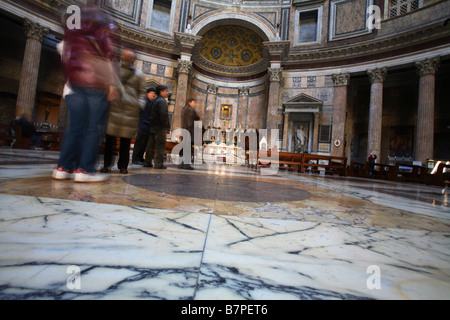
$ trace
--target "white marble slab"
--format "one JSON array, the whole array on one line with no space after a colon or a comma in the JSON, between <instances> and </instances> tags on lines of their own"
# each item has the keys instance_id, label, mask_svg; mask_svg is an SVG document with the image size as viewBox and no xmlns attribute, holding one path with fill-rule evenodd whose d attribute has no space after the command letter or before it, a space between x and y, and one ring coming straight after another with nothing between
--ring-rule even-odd
<instances>
[{"instance_id":1,"label":"white marble slab","mask_svg":"<svg viewBox=\"0 0 450 320\"><path fill-rule=\"evenodd\" d=\"M447 234L432 232L397 229L367 228L351 226L281 220L234 217L214 216L210 225L196 298L201 299L444 299L450 298L450 242ZM367 273L367 268L374 265L380 268L380 289L368 289L367 281L374 273Z\"/></svg>"},{"instance_id":2,"label":"white marble slab","mask_svg":"<svg viewBox=\"0 0 450 320\"><path fill-rule=\"evenodd\" d=\"M448 234L443 233L390 228L362 227L286 220L222 216L72 201L0 194L0 299L248 299L448 299L450 295L450 250ZM67 268L73 264L81 268L81 289L69 289ZM372 265L379 266L381 288L370 290L367 286L368 275L367 268Z\"/></svg>"},{"instance_id":3,"label":"white marble slab","mask_svg":"<svg viewBox=\"0 0 450 320\"><path fill-rule=\"evenodd\" d=\"M208 215L186 213L81 202L20 196L1 195L0 227L0 297L5 299L64 298L102 299L106 298L135 299L143 298L160 299L186 299L193 298L209 219ZM66 284L69 274L65 272L70 264L81 267L81 290L69 290ZM20 213L16 208L20 206Z\"/></svg>"}]
</instances>

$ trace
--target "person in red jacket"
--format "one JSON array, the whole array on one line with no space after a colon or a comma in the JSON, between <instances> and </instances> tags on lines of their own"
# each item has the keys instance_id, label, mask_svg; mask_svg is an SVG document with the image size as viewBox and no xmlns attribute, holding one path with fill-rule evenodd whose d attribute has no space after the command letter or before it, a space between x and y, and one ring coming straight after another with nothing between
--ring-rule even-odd
<instances>
[{"instance_id":1,"label":"person in red jacket","mask_svg":"<svg viewBox=\"0 0 450 320\"><path fill-rule=\"evenodd\" d=\"M368 168L369 173L367 174L372 175L375 167L375 163L377 158L376 154L373 152L372 151L368 158L369 165Z\"/></svg>"},{"instance_id":2,"label":"person in red jacket","mask_svg":"<svg viewBox=\"0 0 450 320\"><path fill-rule=\"evenodd\" d=\"M73 178L78 182L86 182L103 181L107 179L106 175L95 174L97 157L99 146L104 134L109 110L109 103L117 98L120 84L118 80L113 61L115 54L111 37L112 33L111 24L103 13L97 6L89 5L81 8L81 23L80 28L69 29L65 24L64 46L62 56L63 68L71 91L65 97L70 119L70 125L64 135L60 156L57 167L53 171L53 179L68 179Z\"/></svg>"}]
</instances>

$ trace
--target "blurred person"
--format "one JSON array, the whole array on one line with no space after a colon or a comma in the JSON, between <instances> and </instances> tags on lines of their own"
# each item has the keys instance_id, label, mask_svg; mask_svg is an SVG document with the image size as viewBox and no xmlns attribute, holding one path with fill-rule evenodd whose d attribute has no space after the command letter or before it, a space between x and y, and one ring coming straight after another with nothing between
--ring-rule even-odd
<instances>
[{"instance_id":1,"label":"blurred person","mask_svg":"<svg viewBox=\"0 0 450 320\"><path fill-rule=\"evenodd\" d=\"M16 116L16 118L12 121L12 125L17 126L21 126L22 136L23 137L27 137L31 139L30 143L29 148L32 148L36 150L41 150L42 148L40 146L41 140L41 136L38 134L36 129L34 125L27 118L26 114L22 114L22 117Z\"/></svg>"},{"instance_id":2,"label":"blurred person","mask_svg":"<svg viewBox=\"0 0 450 320\"><path fill-rule=\"evenodd\" d=\"M152 102L156 96L156 92L154 88L148 88L147 91L146 103L145 110L141 111L138 130L137 136L135 141L134 148L132 156L132 163L142 165L144 162L144 155L149 138L150 132L150 123L149 116L151 109Z\"/></svg>"},{"instance_id":3,"label":"blurred person","mask_svg":"<svg viewBox=\"0 0 450 320\"><path fill-rule=\"evenodd\" d=\"M197 114L195 109L196 107L196 100L193 98L189 98L186 105L182 110L182 128L188 131L190 135L191 139L191 151L194 144L194 122L200 120L200 118ZM177 167L181 169L193 170L195 169L191 166L191 162L187 164L183 162ZM193 155L191 152L191 156Z\"/></svg>"},{"instance_id":4,"label":"blurred person","mask_svg":"<svg viewBox=\"0 0 450 320\"><path fill-rule=\"evenodd\" d=\"M154 155L154 167L157 169L166 169L167 167L163 165L166 142L166 133L170 127L169 123L167 99L169 95L167 87L159 84L156 89L157 98L153 101L149 117L150 121L150 135L146 150L146 155L144 163L144 167L152 167L153 153Z\"/></svg>"},{"instance_id":5,"label":"blurred person","mask_svg":"<svg viewBox=\"0 0 450 320\"><path fill-rule=\"evenodd\" d=\"M62 56L63 68L68 82L66 88L65 99L70 119L70 124L64 135L59 161L52 174L53 178L58 180L74 178L76 182L88 182L105 181L109 176L95 174L95 167L99 146L104 134L109 108L109 103L117 98L120 84L117 79L113 62L114 54L113 45L110 35L110 25L101 10L92 4L81 8L81 23L80 28L69 29L64 23L65 32Z\"/></svg>"},{"instance_id":6,"label":"blurred person","mask_svg":"<svg viewBox=\"0 0 450 320\"><path fill-rule=\"evenodd\" d=\"M124 49L122 53L122 61L120 69L120 79L123 87L123 91L119 98L111 104L108 123L106 133L104 160L104 166L101 172L105 173L109 172L112 164L113 150L117 136L120 139L119 156L117 164L121 174L127 174L129 162L131 141L136 135L140 117L140 112L145 109L145 98L144 76L142 72L136 69L134 65L136 58L135 52L129 49Z\"/></svg>"},{"instance_id":7,"label":"blurred person","mask_svg":"<svg viewBox=\"0 0 450 320\"><path fill-rule=\"evenodd\" d=\"M368 168L368 174L372 176L375 169L375 165L377 157L377 156L374 151L372 151L368 158L369 165Z\"/></svg>"}]
</instances>

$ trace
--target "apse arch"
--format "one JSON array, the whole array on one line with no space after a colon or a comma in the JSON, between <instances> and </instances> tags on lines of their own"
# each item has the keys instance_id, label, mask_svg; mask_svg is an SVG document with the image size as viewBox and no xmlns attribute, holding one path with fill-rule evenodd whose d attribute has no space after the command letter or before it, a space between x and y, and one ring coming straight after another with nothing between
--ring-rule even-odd
<instances>
[{"instance_id":1,"label":"apse arch","mask_svg":"<svg viewBox=\"0 0 450 320\"><path fill-rule=\"evenodd\" d=\"M224 25L236 25L245 27L254 31L265 41L273 41L276 37L276 32L270 24L260 17L254 14L246 12L245 14L243 13L229 12L224 11L220 12L214 12L210 14L206 14L197 21L194 21L191 32L194 35L202 36L209 30L216 27Z\"/></svg>"}]
</instances>

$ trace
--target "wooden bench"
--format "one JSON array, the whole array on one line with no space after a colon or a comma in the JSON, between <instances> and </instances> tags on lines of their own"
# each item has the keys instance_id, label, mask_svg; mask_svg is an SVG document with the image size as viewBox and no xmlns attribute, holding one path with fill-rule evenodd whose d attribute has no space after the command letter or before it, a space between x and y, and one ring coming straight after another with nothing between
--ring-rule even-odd
<instances>
[{"instance_id":1,"label":"wooden bench","mask_svg":"<svg viewBox=\"0 0 450 320\"><path fill-rule=\"evenodd\" d=\"M279 164L279 169L290 170L297 172L304 173L307 171L315 173L319 173L320 172L319 168L324 168L326 174L334 174L336 173L342 176L346 176L346 158L342 157L338 157L321 155L316 155L299 153L279 152L278 160L271 159L271 151L267 151L267 154L263 152L258 152L258 165L263 166L269 166L273 163Z\"/></svg>"},{"instance_id":2,"label":"wooden bench","mask_svg":"<svg viewBox=\"0 0 450 320\"><path fill-rule=\"evenodd\" d=\"M347 159L345 157L341 157L321 155L304 154L302 164L301 162L300 172L303 173L307 171L315 173L320 173L319 168L325 168L325 174L331 174L331 175L336 173L342 176L346 176L346 163Z\"/></svg>"},{"instance_id":3,"label":"wooden bench","mask_svg":"<svg viewBox=\"0 0 450 320\"><path fill-rule=\"evenodd\" d=\"M0 125L0 146L10 146L13 148L24 149L28 149L30 143L32 138L26 137L22 137L22 126L5 125Z\"/></svg>"},{"instance_id":4,"label":"wooden bench","mask_svg":"<svg viewBox=\"0 0 450 320\"><path fill-rule=\"evenodd\" d=\"M399 182L422 183L429 185L441 186L445 186L446 182L450 177L450 165L446 165L444 162L440 163L435 173L434 174L428 173L428 169L424 167L415 165L396 163L395 165L391 165L375 163L374 166L374 170L369 170L371 164L368 162L364 163L351 162L348 172L350 176L356 177L382 179L390 181Z\"/></svg>"},{"instance_id":5,"label":"wooden bench","mask_svg":"<svg viewBox=\"0 0 450 320\"><path fill-rule=\"evenodd\" d=\"M271 156L271 151L269 150L266 152L258 152L258 166L269 166L273 163L278 164L279 169L288 170L292 170L298 172L300 168L301 164L303 160L303 154L297 153L279 152L278 160L274 160L270 158Z\"/></svg>"},{"instance_id":6,"label":"wooden bench","mask_svg":"<svg viewBox=\"0 0 450 320\"><path fill-rule=\"evenodd\" d=\"M434 174L430 173L427 173L424 177L424 183L428 185L443 186L447 185L446 184L450 178L450 165L445 164L445 162L440 162L437 169Z\"/></svg>"},{"instance_id":7,"label":"wooden bench","mask_svg":"<svg viewBox=\"0 0 450 320\"><path fill-rule=\"evenodd\" d=\"M393 181L407 182L420 183L424 183L425 177L428 173L428 169L424 167L415 165L396 163L394 167L391 169L392 173L388 175L388 180Z\"/></svg>"},{"instance_id":8,"label":"wooden bench","mask_svg":"<svg viewBox=\"0 0 450 320\"><path fill-rule=\"evenodd\" d=\"M42 146L44 150L48 150L59 151L61 147L62 140L63 134L62 132L40 132L42 138L41 141L41 146Z\"/></svg>"}]
</instances>

